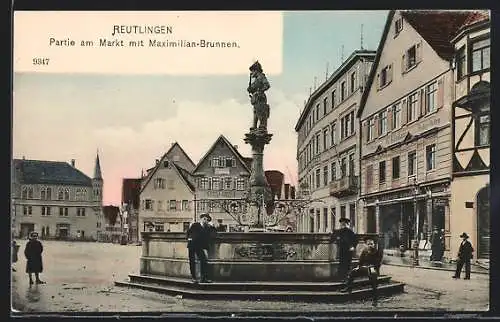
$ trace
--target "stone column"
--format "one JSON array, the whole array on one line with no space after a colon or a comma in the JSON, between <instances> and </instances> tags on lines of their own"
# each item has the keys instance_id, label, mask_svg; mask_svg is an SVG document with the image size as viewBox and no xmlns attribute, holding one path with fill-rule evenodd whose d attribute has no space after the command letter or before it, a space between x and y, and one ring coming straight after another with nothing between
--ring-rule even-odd
<instances>
[{"instance_id":1,"label":"stone column","mask_svg":"<svg viewBox=\"0 0 500 322\"><path fill-rule=\"evenodd\" d=\"M328 209L328 230L329 232L334 230L334 224L335 224L333 220L332 219L332 207L334 206L329 206Z\"/></svg>"},{"instance_id":2,"label":"stone column","mask_svg":"<svg viewBox=\"0 0 500 322\"><path fill-rule=\"evenodd\" d=\"M427 236L427 241L431 241L431 238L433 230L433 206L433 202L432 193L427 201L427 205L426 203L427 209L427 231L425 232Z\"/></svg>"},{"instance_id":3,"label":"stone column","mask_svg":"<svg viewBox=\"0 0 500 322\"><path fill-rule=\"evenodd\" d=\"M319 232L325 232L326 230L326 228L324 224L324 217L323 208L319 208L319 220L320 220L319 224L320 228L319 227Z\"/></svg>"},{"instance_id":4,"label":"stone column","mask_svg":"<svg viewBox=\"0 0 500 322\"><path fill-rule=\"evenodd\" d=\"M263 163L263 153L265 145L271 142L272 134L267 133L266 129L251 130L250 133L245 134L245 143L250 144L252 148L252 161L251 172L249 182L249 193L248 197L249 201L253 202L253 207L258 208L254 212L259 214L255 226L259 227L263 227L263 219L261 214L262 208L262 198L267 206L268 202L272 202L273 196L264 174Z\"/></svg>"},{"instance_id":5,"label":"stone column","mask_svg":"<svg viewBox=\"0 0 500 322\"><path fill-rule=\"evenodd\" d=\"M399 232L399 241L400 245L404 245L405 249L408 247L406 240L406 234L405 232L406 226L404 222L404 217L405 219L404 212L404 204L402 201L400 204L400 213Z\"/></svg>"},{"instance_id":6,"label":"stone column","mask_svg":"<svg viewBox=\"0 0 500 322\"><path fill-rule=\"evenodd\" d=\"M376 231L378 235L378 244L381 249L383 249L384 245L383 233L381 227L380 208L378 201L376 203L375 213L376 221Z\"/></svg>"}]
</instances>

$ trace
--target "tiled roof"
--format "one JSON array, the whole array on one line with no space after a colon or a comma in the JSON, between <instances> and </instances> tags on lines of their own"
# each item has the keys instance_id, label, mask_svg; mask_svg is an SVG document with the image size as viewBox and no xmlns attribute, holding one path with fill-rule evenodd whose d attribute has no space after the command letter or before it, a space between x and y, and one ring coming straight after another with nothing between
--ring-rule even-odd
<instances>
[{"instance_id":1,"label":"tiled roof","mask_svg":"<svg viewBox=\"0 0 500 322\"><path fill-rule=\"evenodd\" d=\"M50 184L71 185L92 186L92 179L66 162L15 159L13 164L14 170L15 180L20 183L29 184Z\"/></svg>"},{"instance_id":2,"label":"tiled roof","mask_svg":"<svg viewBox=\"0 0 500 322\"><path fill-rule=\"evenodd\" d=\"M449 11L427 10L413 10L409 11L402 11L401 14L411 25L429 44L442 59L450 60L454 54L454 48L451 42L452 39L467 21L471 21L477 18L477 12L467 11Z\"/></svg>"},{"instance_id":3,"label":"tiled roof","mask_svg":"<svg viewBox=\"0 0 500 322\"><path fill-rule=\"evenodd\" d=\"M135 209L139 209L140 190L141 186L141 178L124 178L122 184L122 202L127 203L131 203L131 206Z\"/></svg>"},{"instance_id":4,"label":"tiled roof","mask_svg":"<svg viewBox=\"0 0 500 322\"><path fill-rule=\"evenodd\" d=\"M491 18L490 17L487 11L473 11L475 12L471 12L465 21L463 27L466 27L481 21L489 20Z\"/></svg>"},{"instance_id":5,"label":"tiled roof","mask_svg":"<svg viewBox=\"0 0 500 322\"><path fill-rule=\"evenodd\" d=\"M281 199L282 186L284 182L284 174L281 172L277 170L269 170L265 171L265 176L268 183L274 195L279 199Z\"/></svg>"},{"instance_id":6,"label":"tiled roof","mask_svg":"<svg viewBox=\"0 0 500 322\"><path fill-rule=\"evenodd\" d=\"M113 225L115 225L116 222L120 211L118 207L110 205L106 206L103 206L103 212L106 223Z\"/></svg>"},{"instance_id":7,"label":"tiled roof","mask_svg":"<svg viewBox=\"0 0 500 322\"><path fill-rule=\"evenodd\" d=\"M176 168L190 189L194 192L195 190L195 186L193 185L192 178L190 172L183 168L181 166L174 162L172 162L172 163Z\"/></svg>"}]
</instances>

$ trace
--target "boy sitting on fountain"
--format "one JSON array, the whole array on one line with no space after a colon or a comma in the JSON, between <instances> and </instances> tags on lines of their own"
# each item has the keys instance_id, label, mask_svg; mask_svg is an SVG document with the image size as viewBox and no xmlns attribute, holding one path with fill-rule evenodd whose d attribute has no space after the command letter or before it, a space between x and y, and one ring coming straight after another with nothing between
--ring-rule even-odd
<instances>
[{"instance_id":1,"label":"boy sitting on fountain","mask_svg":"<svg viewBox=\"0 0 500 322\"><path fill-rule=\"evenodd\" d=\"M373 293L373 305L376 306L377 304L377 282L383 254L381 250L376 247L373 238L369 237L365 237L365 243L367 247L363 250L360 256L358 266L351 270L347 278L346 287L340 291L345 292L352 292L352 284L354 277L367 276L371 282Z\"/></svg>"}]
</instances>

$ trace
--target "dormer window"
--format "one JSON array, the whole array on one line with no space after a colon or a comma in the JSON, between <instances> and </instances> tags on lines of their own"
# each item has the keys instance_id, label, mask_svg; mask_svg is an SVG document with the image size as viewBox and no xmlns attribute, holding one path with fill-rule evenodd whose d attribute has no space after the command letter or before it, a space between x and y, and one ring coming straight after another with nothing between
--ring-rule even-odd
<instances>
[{"instance_id":1,"label":"dormer window","mask_svg":"<svg viewBox=\"0 0 500 322\"><path fill-rule=\"evenodd\" d=\"M403 18L401 17L396 20L395 21L394 26L395 30L395 34L396 36L402 31L403 27Z\"/></svg>"}]
</instances>

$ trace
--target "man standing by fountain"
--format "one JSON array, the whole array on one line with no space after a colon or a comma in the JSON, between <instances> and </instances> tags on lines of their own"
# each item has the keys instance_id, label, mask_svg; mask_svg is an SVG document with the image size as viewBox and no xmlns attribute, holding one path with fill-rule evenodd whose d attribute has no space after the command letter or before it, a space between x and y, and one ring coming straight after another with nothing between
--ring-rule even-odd
<instances>
[{"instance_id":1,"label":"man standing by fountain","mask_svg":"<svg viewBox=\"0 0 500 322\"><path fill-rule=\"evenodd\" d=\"M187 237L188 243L187 243L191 277L194 283L198 283L196 272L196 263L195 258L197 257L200 262L200 281L204 283L210 282L208 279L207 255L204 251L208 251L211 241L211 233L212 229L208 223L212 220L208 213L204 213L200 215L200 222L194 222L187 231Z\"/></svg>"},{"instance_id":2,"label":"man standing by fountain","mask_svg":"<svg viewBox=\"0 0 500 322\"><path fill-rule=\"evenodd\" d=\"M355 247L357 243L355 234L348 226L351 221L347 218L340 218L339 221L341 228L338 230L337 241L339 256L339 272L338 276L344 280L345 280L346 276L350 269L353 253L355 251Z\"/></svg>"}]
</instances>

